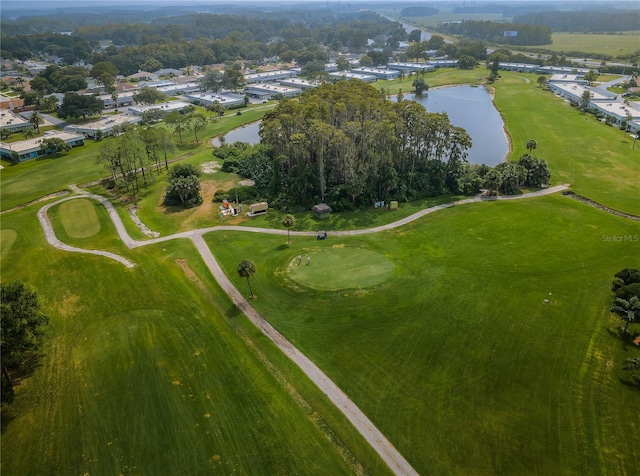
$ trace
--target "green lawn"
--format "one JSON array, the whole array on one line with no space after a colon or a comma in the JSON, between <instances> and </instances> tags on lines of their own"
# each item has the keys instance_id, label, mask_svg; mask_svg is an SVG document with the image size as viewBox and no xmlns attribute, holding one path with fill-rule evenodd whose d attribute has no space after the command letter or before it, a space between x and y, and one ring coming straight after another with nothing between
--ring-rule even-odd
<instances>
[{"instance_id":1,"label":"green lawn","mask_svg":"<svg viewBox=\"0 0 640 476\"><path fill-rule=\"evenodd\" d=\"M51 321L40 369L17 387L15 404L2 407L2 474L355 474L360 465L370 474L390 474L370 448L318 390L242 316L215 284L192 245L185 240L131 251L116 249L138 263L132 270L105 258L58 251L45 244L32 207L3 217L2 246L14 241L1 261L3 282L19 278L37 287ZM77 246L110 248L109 241L117 239L101 205L94 210L103 226L99 234L86 238L63 238ZM67 211L60 206L50 214L56 223Z\"/></svg>"},{"instance_id":2,"label":"green lawn","mask_svg":"<svg viewBox=\"0 0 640 476\"><path fill-rule=\"evenodd\" d=\"M622 360L639 352L620 341L616 329L620 322L609 315L610 283L615 272L638 261L637 242L607 243L602 236L639 236L640 224L599 212L563 195L518 202L479 203L440 212L398 230L357 238L330 237L325 241L296 237L290 247L281 245L284 238L227 232L211 233L206 239L237 287L246 289L246 283L234 274L239 259L252 259L257 269L252 286L259 298L253 305L339 384L422 474L633 474L640 454L640 429L637 417L638 390L623 385ZM385 282L361 289L319 290L301 283L290 269L294 256L314 253L309 271L334 250L361 248L383 255L394 265L394 273ZM351 268L332 261L333 272L337 279Z\"/></svg>"},{"instance_id":3,"label":"green lawn","mask_svg":"<svg viewBox=\"0 0 640 476\"><path fill-rule=\"evenodd\" d=\"M289 247L284 236L223 232L207 234L207 241L238 289L247 290L235 270L240 259L252 259L258 270L252 281L258 310L344 389L421 474L634 474L640 454L640 430L637 415L638 389L627 385L629 374L620 370L622 360L639 353L616 332L620 322L608 313L612 275L623 267L638 266L639 223L607 214L562 195L520 201L479 203L443 210L394 231L348 238L293 237ZM51 321L41 367L18 387L16 403L2 407L2 474L390 474L378 457L320 391L247 320L218 287L189 241L183 240L129 250L119 240L104 209L85 199L51 207L50 213L58 238L74 247L103 249L124 255L138 265L131 270L109 259L54 250L45 242L33 206L1 215L0 245L2 282L20 278L37 287ZM636 178L640 175L639 154L621 132L580 113L535 84L535 75L505 73L496 85L496 100L514 145L511 161L524 154L527 139L537 139L536 155L549 161L553 183L570 183L573 190L616 209L639 213ZM100 144L91 143L60 158L25 162L2 170L1 208L5 210L65 187L105 175L94 159ZM160 208L165 183L160 180L141 194L139 216L154 230L165 233L235 222L217 217L217 205L209 202L187 212ZM321 223L304 214L297 216L296 230L353 229L388 223L426 206L456 199L450 196L402 205L399 211L367 210L334 215ZM189 133L175 155L194 165L213 160L206 139L261 116L274 105L268 103L209 124L198 145ZM430 85L472 82L486 73L477 71L442 70L426 77ZM281 229L282 214L272 211L264 217L238 222ZM232 186L238 177L218 172L203 177L206 186ZM128 204L115 203L133 236L143 238L125 211ZM297 255L313 257L310 266L291 264ZM409 91L404 81L386 85ZM637 335L640 324L629 327Z\"/></svg>"},{"instance_id":4,"label":"green lawn","mask_svg":"<svg viewBox=\"0 0 640 476\"><path fill-rule=\"evenodd\" d=\"M95 162L99 153L100 143L87 139L85 146L74 148L70 152L54 158L44 157L14 165L2 161L4 168L0 173L2 185L0 192L0 210L6 210L27 202L64 189L71 183L80 184L108 176L106 169ZM196 143L193 133L183 134L183 143L180 144L178 137L174 137L177 147L174 157L179 157L188 154L203 153L208 149L207 140L218 135L223 134L246 123L258 120L269 110L275 107L275 103L264 105L257 105L242 110L239 117L235 111L229 111L222 119L210 121L207 127L198 133L200 144Z\"/></svg>"},{"instance_id":5,"label":"green lawn","mask_svg":"<svg viewBox=\"0 0 640 476\"><path fill-rule=\"evenodd\" d=\"M638 50L640 42L640 31L632 31L617 35L597 34L584 34L556 32L552 33L552 44L542 46L545 48L554 51L559 52L580 51L588 53L592 53L614 57L621 55L626 55Z\"/></svg>"},{"instance_id":6,"label":"green lawn","mask_svg":"<svg viewBox=\"0 0 640 476\"><path fill-rule=\"evenodd\" d=\"M513 145L513 151L509 159L515 161L526 152L526 141L533 138L538 142L534 155L548 161L552 174L552 184L569 183L575 191L612 208L640 215L640 201L637 184L633 177L640 177L640 148L631 149L632 139L617 128L604 125L589 114L582 113L551 93L544 91L537 86L534 75L502 73L502 79L495 85L496 91L495 104L503 116ZM527 83L521 78L529 78L531 82Z\"/></svg>"}]
</instances>

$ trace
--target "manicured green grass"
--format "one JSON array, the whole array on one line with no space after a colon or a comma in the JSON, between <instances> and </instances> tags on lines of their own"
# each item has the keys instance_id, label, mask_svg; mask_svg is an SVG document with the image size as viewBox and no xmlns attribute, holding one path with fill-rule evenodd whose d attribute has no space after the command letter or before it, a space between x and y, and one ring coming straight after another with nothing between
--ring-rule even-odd
<instances>
[{"instance_id":1,"label":"manicured green grass","mask_svg":"<svg viewBox=\"0 0 640 476\"><path fill-rule=\"evenodd\" d=\"M259 298L253 305L346 391L421 474L632 474L640 452L640 431L637 415L638 389L625 386L618 378L629 380L620 369L622 361L638 352L619 339L616 328L621 323L607 311L611 300L609 287L614 272L637 262L637 242L606 242L605 236L639 236L640 224L609 215L561 195L518 202L494 202L462 206L432 215L394 231L358 237L333 237L323 242L297 236L290 247L282 247L282 238L229 232L211 233L206 239L237 287L247 286L234 272L239 259L252 259L257 268L252 287ZM336 245L359 247L382 254L395 266L395 278L372 288L334 292L317 290L286 278L292 257L318 248L329 255Z\"/></svg>"},{"instance_id":2,"label":"manicured green grass","mask_svg":"<svg viewBox=\"0 0 640 476\"><path fill-rule=\"evenodd\" d=\"M118 250L138 264L133 270L105 258L58 251L45 243L33 209L29 208L3 216L3 240L8 229L18 237L2 261L2 282L20 278L36 287L51 321L44 349L44 360L33 376L19 384L14 404L2 407L2 474L353 474L361 463L368 474L390 474L378 457L330 403L282 354L240 314L214 282L191 243L183 240L131 251ZM105 214L99 205L95 212L103 225L101 232L90 238L68 240L100 247L116 234L112 226L102 221ZM59 221L59 210L53 210L54 224Z\"/></svg>"},{"instance_id":3,"label":"manicured green grass","mask_svg":"<svg viewBox=\"0 0 640 476\"><path fill-rule=\"evenodd\" d=\"M101 144L88 139L85 146L74 148L69 152L54 158L45 157L13 165L3 161L4 168L0 173L2 184L0 191L0 209L5 210L66 188L70 183L80 184L108 176L107 170L96 162ZM196 144L194 135L190 132L183 135L183 143L180 144L177 135L174 139L177 145L177 151L172 158L195 153L207 153L209 139L246 123L258 120L269 110L275 107L275 103L258 105L243 109L240 116L233 112L219 120L210 122L205 129L199 132L200 144Z\"/></svg>"},{"instance_id":4,"label":"manicured green grass","mask_svg":"<svg viewBox=\"0 0 640 476\"><path fill-rule=\"evenodd\" d=\"M637 50L640 43L640 31L635 31L631 32L625 32L619 35L595 34L559 33L552 33L552 44L542 46L550 50L559 52L580 51L588 53L592 53L614 57L631 53Z\"/></svg>"},{"instance_id":5,"label":"manicured green grass","mask_svg":"<svg viewBox=\"0 0 640 476\"><path fill-rule=\"evenodd\" d=\"M617 334L618 321L608 313L612 274L637 262L637 242L605 239L640 235L639 224L606 214L561 195L524 201L481 203L445 210L391 232L348 238L293 237L289 247L282 236L218 232L206 238L239 290L247 286L234 270L241 258L254 260L258 270L251 282L258 299L252 303L346 391L421 474L633 474L640 449L636 389L625 384L630 376L619 369L622 361L638 352ZM2 280L22 279L37 287L52 321L41 367L19 387L16 403L2 409L2 471L7 474L213 474L354 474L356 459L369 474L389 474L379 458L319 391L241 315L214 282L190 242L183 240L128 251L119 240L102 206L93 209L101 230L91 236L63 227L64 205L50 210L57 236L73 246L104 249L124 255L138 264L132 271L106 258L56 251L45 243L32 207L2 215L1 250ZM618 209L638 210L633 188L639 168L629 139L573 109L535 85L535 75L505 74L496 86L497 101L514 142L513 161L525 151L526 139L538 140L535 155L549 160L554 183L571 182L573 190ZM77 149L65 159L25 163L2 171L2 210L27 201L96 173L81 161L69 169ZM349 276L334 290L318 289L334 269L293 279L289 264L299 254L313 253L311 266L346 262L341 250L364 250L392 266L391 276ZM230 222L218 219L215 205L182 212L159 208L164 184L160 181L141 194L139 214L150 227L164 233ZM445 197L416 204L402 204L399 211L369 210L334 215L327 222L315 222L308 214L298 217L296 229L350 229L387 223L429 204L453 198ZM196 165L212 159L206 140L226 127L227 117L200 133L200 146L190 134L175 154ZM440 73L455 81L482 76L481 71L450 70L426 76L431 87ZM272 212L247 224L282 229L280 214ZM126 204L116 205L135 237L142 237L126 214ZM227 120L240 122L263 113L246 111ZM233 182L235 177L218 171L211 177L222 183Z\"/></svg>"},{"instance_id":6,"label":"manicured green grass","mask_svg":"<svg viewBox=\"0 0 640 476\"><path fill-rule=\"evenodd\" d=\"M571 107L568 103L537 86L534 75L503 73L501 79L495 86L496 92L495 103L504 118L513 146L510 160L515 161L526 152L526 142L530 139L537 140L537 148L533 154L548 161L552 175L551 180L553 184L569 183L575 191L612 208L640 215L640 199L635 177L640 177L640 148L632 149L632 139L617 128L607 126L590 115ZM522 78L529 78L531 82L526 84Z\"/></svg>"},{"instance_id":7,"label":"manicured green grass","mask_svg":"<svg viewBox=\"0 0 640 476\"><path fill-rule=\"evenodd\" d=\"M17 237L17 233L13 230L9 229L0 230L0 259L5 257L9 252L11 248Z\"/></svg>"},{"instance_id":8,"label":"manicured green grass","mask_svg":"<svg viewBox=\"0 0 640 476\"><path fill-rule=\"evenodd\" d=\"M305 249L298 263L296 256L292 257L286 270L283 274L284 279L289 279L311 289L327 291L336 291L354 289L365 289L382 283L394 276L394 268L392 263L382 254L359 247L344 247L340 244L330 248L318 246Z\"/></svg>"},{"instance_id":9,"label":"manicured green grass","mask_svg":"<svg viewBox=\"0 0 640 476\"><path fill-rule=\"evenodd\" d=\"M100 231L101 225L93 204L90 200L79 199L62 203L59 207L59 215L65 231L71 238L87 238L95 235Z\"/></svg>"}]
</instances>

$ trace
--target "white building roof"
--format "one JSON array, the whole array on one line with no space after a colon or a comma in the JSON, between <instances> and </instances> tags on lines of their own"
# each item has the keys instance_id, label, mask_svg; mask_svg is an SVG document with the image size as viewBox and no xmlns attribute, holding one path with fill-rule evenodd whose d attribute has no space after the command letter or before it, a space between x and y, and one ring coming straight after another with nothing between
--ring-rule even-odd
<instances>
[{"instance_id":1,"label":"white building roof","mask_svg":"<svg viewBox=\"0 0 640 476\"><path fill-rule=\"evenodd\" d=\"M0 149L4 152L18 152L21 156L29 152L39 150L42 143L45 139L57 138L61 139L67 143L74 142L80 140L84 140L84 136L76 133L60 131L47 131L40 137L19 141L8 143L0 142Z\"/></svg>"},{"instance_id":2,"label":"white building roof","mask_svg":"<svg viewBox=\"0 0 640 476\"><path fill-rule=\"evenodd\" d=\"M296 76L298 74L292 70L276 70L262 73L247 74L244 77L247 83L263 82L267 82L288 77Z\"/></svg>"},{"instance_id":3,"label":"white building roof","mask_svg":"<svg viewBox=\"0 0 640 476\"><path fill-rule=\"evenodd\" d=\"M154 109L158 109L166 112L170 112L183 109L191 104L183 101L172 101L164 103L151 105L141 106L140 105L136 106L129 107L129 111L137 115L142 115L146 111Z\"/></svg>"},{"instance_id":4,"label":"white building roof","mask_svg":"<svg viewBox=\"0 0 640 476\"><path fill-rule=\"evenodd\" d=\"M11 130L24 128L29 125L29 121L21 116L14 113L8 109L0 109L0 128L5 128Z\"/></svg>"},{"instance_id":5,"label":"white building roof","mask_svg":"<svg viewBox=\"0 0 640 476\"><path fill-rule=\"evenodd\" d=\"M346 72L336 72L332 73L328 73L330 77L337 80L346 79L355 79L360 80L364 82L373 82L377 81L377 77L372 75L354 73Z\"/></svg>"},{"instance_id":6,"label":"white building roof","mask_svg":"<svg viewBox=\"0 0 640 476\"><path fill-rule=\"evenodd\" d=\"M64 132L75 133L81 133L86 135L93 136L100 130L103 134L110 132L115 127L127 124L133 124L141 122L141 117L132 115L119 114L115 115L105 116L96 121L80 125L69 125L64 128Z\"/></svg>"},{"instance_id":7,"label":"white building roof","mask_svg":"<svg viewBox=\"0 0 640 476\"><path fill-rule=\"evenodd\" d=\"M193 102L204 104L211 104L217 101L225 107L229 107L235 105L244 104L244 97L239 95L227 94L221 94L210 92L200 92L196 93L185 94L183 97Z\"/></svg>"},{"instance_id":8,"label":"white building roof","mask_svg":"<svg viewBox=\"0 0 640 476\"><path fill-rule=\"evenodd\" d=\"M308 89L318 87L321 83L317 81L310 81L305 79L295 78L284 79L280 80L280 84L284 86L297 88L298 89Z\"/></svg>"},{"instance_id":9,"label":"white building roof","mask_svg":"<svg viewBox=\"0 0 640 476\"><path fill-rule=\"evenodd\" d=\"M613 95L606 95L592 88L587 87L584 85L576 83L570 83L557 82L553 83L549 83L549 87L553 90L557 90L577 99L581 98L585 91L589 91L591 94L592 101L611 101L616 97Z\"/></svg>"},{"instance_id":10,"label":"white building roof","mask_svg":"<svg viewBox=\"0 0 640 476\"><path fill-rule=\"evenodd\" d=\"M280 93L284 95L298 94L302 91L298 88L294 88L273 84L267 84L261 83L259 84L253 84L247 87L247 90L252 89L250 90L265 92L270 92L274 94Z\"/></svg>"}]
</instances>

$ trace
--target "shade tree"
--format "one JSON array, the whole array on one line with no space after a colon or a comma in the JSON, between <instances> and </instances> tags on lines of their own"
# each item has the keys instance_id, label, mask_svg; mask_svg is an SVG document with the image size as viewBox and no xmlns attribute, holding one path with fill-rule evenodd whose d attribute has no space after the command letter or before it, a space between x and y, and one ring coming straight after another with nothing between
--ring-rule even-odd
<instances>
[{"instance_id":1,"label":"shade tree","mask_svg":"<svg viewBox=\"0 0 640 476\"><path fill-rule=\"evenodd\" d=\"M13 397L13 379L11 373L15 371L23 371L33 367L39 359L45 330L49 320L43 311L36 290L21 281L16 281L0 285L0 353L2 357L2 401L10 401Z\"/></svg>"}]
</instances>

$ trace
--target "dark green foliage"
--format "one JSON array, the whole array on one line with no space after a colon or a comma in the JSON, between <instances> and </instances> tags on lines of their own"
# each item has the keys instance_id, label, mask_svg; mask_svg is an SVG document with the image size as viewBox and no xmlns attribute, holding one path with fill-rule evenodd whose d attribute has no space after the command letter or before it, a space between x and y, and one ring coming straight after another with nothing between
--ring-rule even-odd
<instances>
[{"instance_id":1,"label":"dark green foliage","mask_svg":"<svg viewBox=\"0 0 640 476\"><path fill-rule=\"evenodd\" d=\"M48 323L48 318L42 311L36 291L20 281L15 281L6 285L0 284L0 353L2 357L2 401L11 401L13 397L12 387L13 383L10 371L28 371L36 365L40 357L39 353L45 328Z\"/></svg>"},{"instance_id":2,"label":"dark green foliage","mask_svg":"<svg viewBox=\"0 0 640 476\"><path fill-rule=\"evenodd\" d=\"M88 95L81 95L74 93L67 93L64 97L63 102L58 112L58 116L63 119L69 117L77 118L81 117L85 118L92 115L100 113L104 106L104 102L100 99L94 96Z\"/></svg>"},{"instance_id":3,"label":"dark green foliage","mask_svg":"<svg viewBox=\"0 0 640 476\"><path fill-rule=\"evenodd\" d=\"M389 102L376 89L359 81L341 81L333 85L326 85L303 94L299 101L283 100L276 109L265 116L261 128L262 143L272 146L274 157L279 157L278 166L271 169L280 178L273 182L272 194L286 192L294 203L308 206L319 201L326 202L336 210L345 209L345 199L350 203L349 207L369 206L373 201L395 198L405 200L436 195L457 187L456 179L460 176L461 165L466 162L466 152L471 144L469 136L463 129L452 126L445 114L428 113L421 105L411 101Z\"/></svg>"},{"instance_id":4,"label":"dark green foliage","mask_svg":"<svg viewBox=\"0 0 640 476\"><path fill-rule=\"evenodd\" d=\"M586 9L583 11L564 11L554 10L542 12L528 13L514 17L514 22L519 22L536 25L544 25L556 31L569 32L602 32L625 31L636 30L640 22L640 13L637 9L633 10L626 10L604 9L596 11Z\"/></svg>"},{"instance_id":5,"label":"dark green foliage","mask_svg":"<svg viewBox=\"0 0 640 476\"><path fill-rule=\"evenodd\" d=\"M425 78L418 78L413 81L412 86L414 87L415 93L415 94L420 95L429 89L429 86L424 79Z\"/></svg>"},{"instance_id":6,"label":"dark green foliage","mask_svg":"<svg viewBox=\"0 0 640 476\"><path fill-rule=\"evenodd\" d=\"M471 69L475 68L479 64L476 58L472 56L468 55L464 55L459 57L458 62L458 66L463 69Z\"/></svg>"},{"instance_id":7,"label":"dark green foliage","mask_svg":"<svg viewBox=\"0 0 640 476\"><path fill-rule=\"evenodd\" d=\"M137 93L133 94L133 98L136 103L150 105L163 101L165 97L163 93L154 88L143 86Z\"/></svg>"},{"instance_id":8,"label":"dark green foliage","mask_svg":"<svg viewBox=\"0 0 640 476\"><path fill-rule=\"evenodd\" d=\"M413 7L407 7L402 9L399 16L406 17L417 17L434 15L438 13L439 9L434 8L425 6L417 6Z\"/></svg>"},{"instance_id":9,"label":"dark green foliage","mask_svg":"<svg viewBox=\"0 0 640 476\"><path fill-rule=\"evenodd\" d=\"M533 187L541 187L548 184L551 176L551 173L545 160L540 159L529 154L525 154L519 158L518 164L526 169L526 179L524 183L525 185Z\"/></svg>"},{"instance_id":10,"label":"dark green foliage","mask_svg":"<svg viewBox=\"0 0 640 476\"><path fill-rule=\"evenodd\" d=\"M621 286L615 290L615 297L623 299L628 300L635 296L640 298L640 283L636 282L634 283L628 284Z\"/></svg>"},{"instance_id":11,"label":"dark green foliage","mask_svg":"<svg viewBox=\"0 0 640 476\"><path fill-rule=\"evenodd\" d=\"M70 150L72 147L63 140L59 138L47 138L42 141L40 145L40 150L49 155L61 152Z\"/></svg>"},{"instance_id":12,"label":"dark green foliage","mask_svg":"<svg viewBox=\"0 0 640 476\"><path fill-rule=\"evenodd\" d=\"M436 29L444 33L464 36L494 43L510 44L514 41L514 37L504 37L504 31L518 31L517 39L519 44L536 45L543 45L551 43L551 37L552 29L546 26L517 23L507 23L487 21L466 20L459 23L452 22L439 25Z\"/></svg>"},{"instance_id":13,"label":"dark green foliage","mask_svg":"<svg viewBox=\"0 0 640 476\"><path fill-rule=\"evenodd\" d=\"M504 162L495 167L495 170L501 174L501 180L499 190L502 193L509 195L520 193L520 186L525 183L527 176L527 170L522 166L517 164Z\"/></svg>"},{"instance_id":14,"label":"dark green foliage","mask_svg":"<svg viewBox=\"0 0 640 476\"><path fill-rule=\"evenodd\" d=\"M640 270L633 268L626 268L615 274L615 278L612 284L612 291L614 291L617 298L628 300L635 296L640 298Z\"/></svg>"},{"instance_id":15,"label":"dark green foliage","mask_svg":"<svg viewBox=\"0 0 640 476\"><path fill-rule=\"evenodd\" d=\"M186 208L191 208L200 205L203 200L200 191L199 171L192 164L178 164L169 170L169 185L163 201L163 205L170 206L178 205Z\"/></svg>"}]
</instances>

